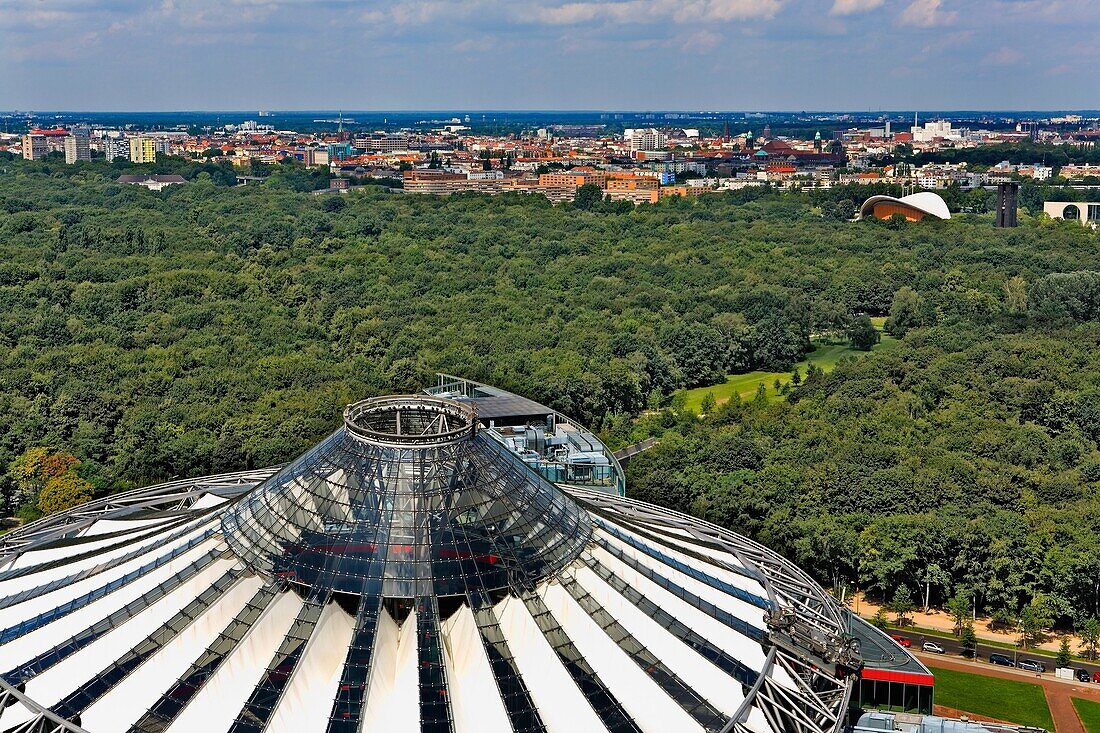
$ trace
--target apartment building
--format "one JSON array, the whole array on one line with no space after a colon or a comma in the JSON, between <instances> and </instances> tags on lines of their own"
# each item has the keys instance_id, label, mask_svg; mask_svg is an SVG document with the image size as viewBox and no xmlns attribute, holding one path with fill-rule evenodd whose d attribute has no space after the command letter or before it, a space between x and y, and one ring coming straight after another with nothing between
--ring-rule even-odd
<instances>
[{"instance_id":1,"label":"apartment building","mask_svg":"<svg viewBox=\"0 0 1100 733\"><path fill-rule=\"evenodd\" d=\"M45 135L30 133L22 136L22 154L24 159L31 160L41 160L48 154L48 143Z\"/></svg>"}]
</instances>

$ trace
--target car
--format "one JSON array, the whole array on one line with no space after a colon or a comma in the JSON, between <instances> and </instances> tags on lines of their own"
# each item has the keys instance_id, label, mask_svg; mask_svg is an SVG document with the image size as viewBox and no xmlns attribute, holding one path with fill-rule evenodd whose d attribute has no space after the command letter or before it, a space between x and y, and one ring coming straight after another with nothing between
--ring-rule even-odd
<instances>
[{"instance_id":1,"label":"car","mask_svg":"<svg viewBox=\"0 0 1100 733\"><path fill-rule=\"evenodd\" d=\"M989 662L994 665L1010 667L1015 667L1016 665L1013 660L1005 655L997 653L991 653L988 658Z\"/></svg>"},{"instance_id":2,"label":"car","mask_svg":"<svg viewBox=\"0 0 1100 733\"><path fill-rule=\"evenodd\" d=\"M931 641L926 641L922 643L921 650L925 652L941 654L946 654L946 649L938 643Z\"/></svg>"},{"instance_id":3,"label":"car","mask_svg":"<svg viewBox=\"0 0 1100 733\"><path fill-rule=\"evenodd\" d=\"M908 648L912 646L912 642L907 638L896 634L892 634L890 638L903 647Z\"/></svg>"},{"instance_id":4,"label":"car","mask_svg":"<svg viewBox=\"0 0 1100 733\"><path fill-rule=\"evenodd\" d=\"M1100 670L1099 670L1095 672L1094 671L1092 678L1092 682L1095 683L1100 683Z\"/></svg>"},{"instance_id":5,"label":"car","mask_svg":"<svg viewBox=\"0 0 1100 733\"><path fill-rule=\"evenodd\" d=\"M1078 681L1084 683L1088 683L1092 681L1092 676L1088 670L1082 669L1077 669L1075 672L1075 676Z\"/></svg>"},{"instance_id":6,"label":"car","mask_svg":"<svg viewBox=\"0 0 1100 733\"><path fill-rule=\"evenodd\" d=\"M1026 659L1024 660L1020 660L1016 666L1021 669L1038 673L1046 673L1046 667L1044 663L1034 659Z\"/></svg>"}]
</instances>

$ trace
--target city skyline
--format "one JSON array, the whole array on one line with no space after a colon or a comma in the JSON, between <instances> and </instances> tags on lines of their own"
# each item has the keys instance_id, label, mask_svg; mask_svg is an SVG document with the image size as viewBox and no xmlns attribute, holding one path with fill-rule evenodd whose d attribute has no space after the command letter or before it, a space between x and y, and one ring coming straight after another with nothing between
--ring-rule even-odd
<instances>
[{"instance_id":1,"label":"city skyline","mask_svg":"<svg viewBox=\"0 0 1100 733\"><path fill-rule=\"evenodd\" d=\"M1083 73L1100 61L1100 51L1092 41L1100 25L1085 0L977 0L736 0L563 2L556 0L504 3L487 0L460 3L401 0L392 3L276 0L165 2L150 6L130 0L40 0L34 3L0 0L0 60L9 71L0 82L0 105L10 109L126 110L311 109L627 110L658 109L832 110L847 109L1068 109L1097 107L1098 84Z\"/></svg>"}]
</instances>

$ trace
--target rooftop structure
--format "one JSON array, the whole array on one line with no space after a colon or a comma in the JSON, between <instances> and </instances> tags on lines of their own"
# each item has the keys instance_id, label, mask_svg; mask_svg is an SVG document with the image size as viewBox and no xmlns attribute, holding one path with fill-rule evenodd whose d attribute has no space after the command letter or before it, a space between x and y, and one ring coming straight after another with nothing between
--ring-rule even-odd
<instances>
[{"instance_id":1,"label":"rooftop structure","mask_svg":"<svg viewBox=\"0 0 1100 733\"><path fill-rule=\"evenodd\" d=\"M288 465L175 482L103 499L44 519L0 539L0 730L64 733L190 732L527 731L706 731L714 733L815 733L841 730L868 651L876 665L889 656L901 674L931 677L923 666L877 630L860 622L792 564L754 542L699 520L625 498L619 464L593 434L539 403L478 383L443 375L425 394L374 398L351 404L336 431Z\"/></svg>"}]
</instances>

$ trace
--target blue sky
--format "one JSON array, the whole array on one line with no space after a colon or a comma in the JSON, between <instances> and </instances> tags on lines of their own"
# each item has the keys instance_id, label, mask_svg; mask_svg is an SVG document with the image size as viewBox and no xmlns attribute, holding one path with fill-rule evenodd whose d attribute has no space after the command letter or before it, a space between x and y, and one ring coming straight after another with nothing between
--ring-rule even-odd
<instances>
[{"instance_id":1,"label":"blue sky","mask_svg":"<svg viewBox=\"0 0 1100 733\"><path fill-rule=\"evenodd\" d=\"M1096 0L389 0L0 0L0 109L135 110L196 109L698 109L707 110L1047 109L1100 108L1100 16Z\"/></svg>"}]
</instances>

